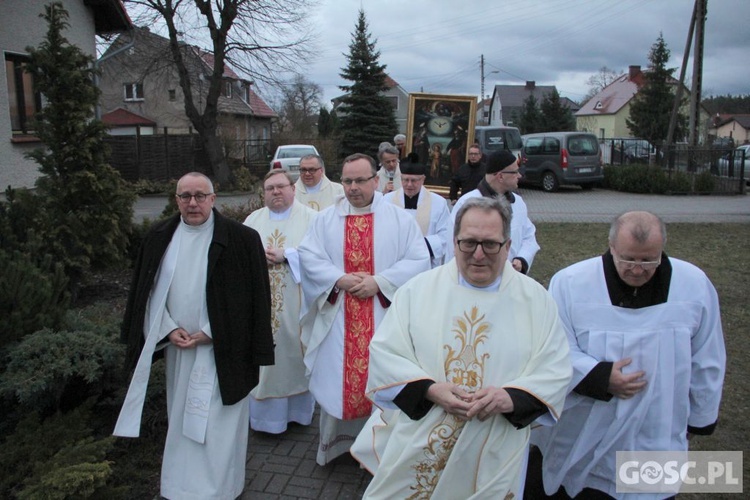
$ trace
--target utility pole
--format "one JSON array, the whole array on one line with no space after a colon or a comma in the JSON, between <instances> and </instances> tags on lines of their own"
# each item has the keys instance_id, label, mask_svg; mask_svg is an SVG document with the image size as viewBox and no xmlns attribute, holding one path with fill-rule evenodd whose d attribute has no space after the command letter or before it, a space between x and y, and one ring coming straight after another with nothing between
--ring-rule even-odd
<instances>
[{"instance_id":1,"label":"utility pole","mask_svg":"<svg viewBox=\"0 0 750 500\"><path fill-rule=\"evenodd\" d=\"M690 49L697 17L698 4L704 0L695 0L695 5L692 14L687 40L685 46L679 79L675 93L674 101L666 140L664 145L667 153L673 151L674 140L674 136L678 114L684 86L685 75L688 61L690 54ZM673 154L669 154L670 170L674 159Z\"/></svg>"},{"instance_id":2,"label":"utility pole","mask_svg":"<svg viewBox=\"0 0 750 500\"><path fill-rule=\"evenodd\" d=\"M707 12L707 0L696 0L695 9L695 29L694 52L692 83L692 89L690 103L689 130L689 145L693 147L697 146L699 133L700 121L700 105L702 89L702 76L705 24Z\"/></svg>"},{"instance_id":3,"label":"utility pole","mask_svg":"<svg viewBox=\"0 0 750 500\"><path fill-rule=\"evenodd\" d=\"M484 101L485 95L485 86L484 63L484 58L483 54L481 54L480 59L480 80L481 84L480 97L480 102Z\"/></svg>"}]
</instances>

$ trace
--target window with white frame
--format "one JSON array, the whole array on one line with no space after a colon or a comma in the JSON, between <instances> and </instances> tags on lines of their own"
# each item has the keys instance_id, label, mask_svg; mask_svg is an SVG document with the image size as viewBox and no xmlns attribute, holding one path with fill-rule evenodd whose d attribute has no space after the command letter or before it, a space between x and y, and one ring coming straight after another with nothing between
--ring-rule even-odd
<instances>
[{"instance_id":1,"label":"window with white frame","mask_svg":"<svg viewBox=\"0 0 750 500\"><path fill-rule=\"evenodd\" d=\"M232 82L227 80L224 83L223 93L224 97L231 98L232 96Z\"/></svg>"},{"instance_id":2,"label":"window with white frame","mask_svg":"<svg viewBox=\"0 0 750 500\"><path fill-rule=\"evenodd\" d=\"M127 101L140 101L144 100L143 83L128 83L124 84L124 99Z\"/></svg>"},{"instance_id":3,"label":"window with white frame","mask_svg":"<svg viewBox=\"0 0 750 500\"><path fill-rule=\"evenodd\" d=\"M34 91L33 80L33 75L25 71L25 65L30 60L27 56L5 53L5 59L9 109L12 132L15 135L33 134L32 125L35 114L41 110L42 104L41 94Z\"/></svg>"}]
</instances>

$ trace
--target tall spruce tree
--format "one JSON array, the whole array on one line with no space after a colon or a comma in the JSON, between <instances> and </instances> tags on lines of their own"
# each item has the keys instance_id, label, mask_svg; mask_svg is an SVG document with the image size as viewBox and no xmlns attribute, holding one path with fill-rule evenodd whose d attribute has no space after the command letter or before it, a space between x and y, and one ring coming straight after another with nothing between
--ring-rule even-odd
<instances>
[{"instance_id":1,"label":"tall spruce tree","mask_svg":"<svg viewBox=\"0 0 750 500\"><path fill-rule=\"evenodd\" d=\"M564 131L570 131L575 130L575 120L571 111L568 107L562 104L559 94L555 88L551 93L545 95L541 103L540 107L542 115L542 124L545 132Z\"/></svg>"},{"instance_id":2,"label":"tall spruce tree","mask_svg":"<svg viewBox=\"0 0 750 500\"><path fill-rule=\"evenodd\" d=\"M39 164L42 175L36 182L38 200L44 211L43 227L37 229L47 243L47 248L65 267L73 290L86 267L100 267L120 261L125 257L131 228L135 195L127 189L119 173L106 163L108 152L103 140L106 135L106 129L102 122L94 119L99 92L93 81L93 58L68 42L62 32L68 28L68 12L58 2L45 6L45 14L41 15L48 23L48 33L38 48L27 47L31 59L26 69L33 75L35 89L46 97L46 105L37 115L35 132L45 146L28 154Z\"/></svg>"},{"instance_id":3,"label":"tall spruce tree","mask_svg":"<svg viewBox=\"0 0 750 500\"><path fill-rule=\"evenodd\" d=\"M544 131L543 121L543 117L537 100L532 93L523 101L523 105L517 123L522 134L526 134Z\"/></svg>"},{"instance_id":4,"label":"tall spruce tree","mask_svg":"<svg viewBox=\"0 0 750 500\"><path fill-rule=\"evenodd\" d=\"M646 139L659 150L667 136L674 99L674 95L670 82L676 68L667 68L670 52L661 34L652 46L648 58L650 63L648 69L644 74L645 83L639 90L632 102L630 108L630 115L626 122L633 136ZM686 129L686 118L681 113L678 117L675 138L683 137Z\"/></svg>"},{"instance_id":5,"label":"tall spruce tree","mask_svg":"<svg viewBox=\"0 0 750 500\"><path fill-rule=\"evenodd\" d=\"M390 141L398 131L393 107L382 93L389 88L386 84L385 65L379 64L380 52L375 49L375 41L372 41L364 11L360 10L357 24L350 46L350 52L346 57L348 64L341 71L340 76L353 84L339 87L348 94L343 97L339 111L340 129L342 133L342 144L341 153L343 157L355 153L367 153L375 156L379 143L386 141Z\"/></svg>"}]
</instances>

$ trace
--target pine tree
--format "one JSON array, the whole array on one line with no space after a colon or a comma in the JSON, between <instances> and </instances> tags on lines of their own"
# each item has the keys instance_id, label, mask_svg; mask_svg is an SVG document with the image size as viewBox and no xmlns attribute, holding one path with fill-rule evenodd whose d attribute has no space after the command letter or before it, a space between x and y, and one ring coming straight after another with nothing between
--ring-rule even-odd
<instances>
[{"instance_id":1,"label":"pine tree","mask_svg":"<svg viewBox=\"0 0 750 500\"><path fill-rule=\"evenodd\" d=\"M540 107L542 115L542 126L545 132L564 131L570 131L575 130L575 120L571 111L568 107L562 104L559 93L554 88L551 94L545 94Z\"/></svg>"},{"instance_id":2,"label":"pine tree","mask_svg":"<svg viewBox=\"0 0 750 500\"><path fill-rule=\"evenodd\" d=\"M661 34L652 46L648 57L650 62L648 69L644 74L645 83L639 90L632 102L630 108L630 115L626 122L633 136L645 139L658 148L660 148L668 133L669 123L674 101L674 94L670 85L675 68L667 68L670 52ZM685 135L686 124L685 115L679 115L675 135L676 139Z\"/></svg>"},{"instance_id":3,"label":"pine tree","mask_svg":"<svg viewBox=\"0 0 750 500\"><path fill-rule=\"evenodd\" d=\"M339 87L348 94L342 98L342 103L339 109L340 130L342 131L342 156L357 153L367 153L375 156L379 143L386 141L390 141L398 131L393 107L382 93L390 88L386 85L385 65L379 64L380 52L375 49L375 42L371 40L364 11L360 10L357 24L350 46L350 53L346 56L348 63L339 76L354 83Z\"/></svg>"},{"instance_id":4,"label":"pine tree","mask_svg":"<svg viewBox=\"0 0 750 500\"><path fill-rule=\"evenodd\" d=\"M104 266L124 259L132 224L132 212L135 195L126 188L120 174L107 163L107 150L103 141L107 130L102 122L93 118L100 91L94 84L93 58L69 43L62 33L68 26L68 13L60 3L53 3L45 7L43 16L48 23L48 33L39 48L27 47L30 59L27 69L33 76L35 88L45 96L46 102L35 123L36 134L45 146L28 155L39 163L42 175L36 182L38 199L45 213L44 226L38 230L47 242L49 251L65 265L71 286L74 290L84 270L91 266Z\"/></svg>"},{"instance_id":5,"label":"pine tree","mask_svg":"<svg viewBox=\"0 0 750 500\"><path fill-rule=\"evenodd\" d=\"M524 100L520 116L518 119L518 126L522 134L534 133L543 131L543 117L537 100L532 93Z\"/></svg>"}]
</instances>

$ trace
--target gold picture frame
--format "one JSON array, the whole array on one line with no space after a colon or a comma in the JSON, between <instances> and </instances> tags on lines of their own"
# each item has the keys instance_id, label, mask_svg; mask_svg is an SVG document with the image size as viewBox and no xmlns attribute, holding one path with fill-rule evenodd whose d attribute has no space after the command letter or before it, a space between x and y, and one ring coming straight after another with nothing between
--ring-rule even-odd
<instances>
[{"instance_id":1,"label":"gold picture frame","mask_svg":"<svg viewBox=\"0 0 750 500\"><path fill-rule=\"evenodd\" d=\"M419 157L419 161L426 166L428 183L435 185L447 185L459 166L467 161L468 148L474 141L477 100L476 96L423 93L412 93L409 97L407 128L407 141L406 148L409 153L415 152Z\"/></svg>"}]
</instances>

